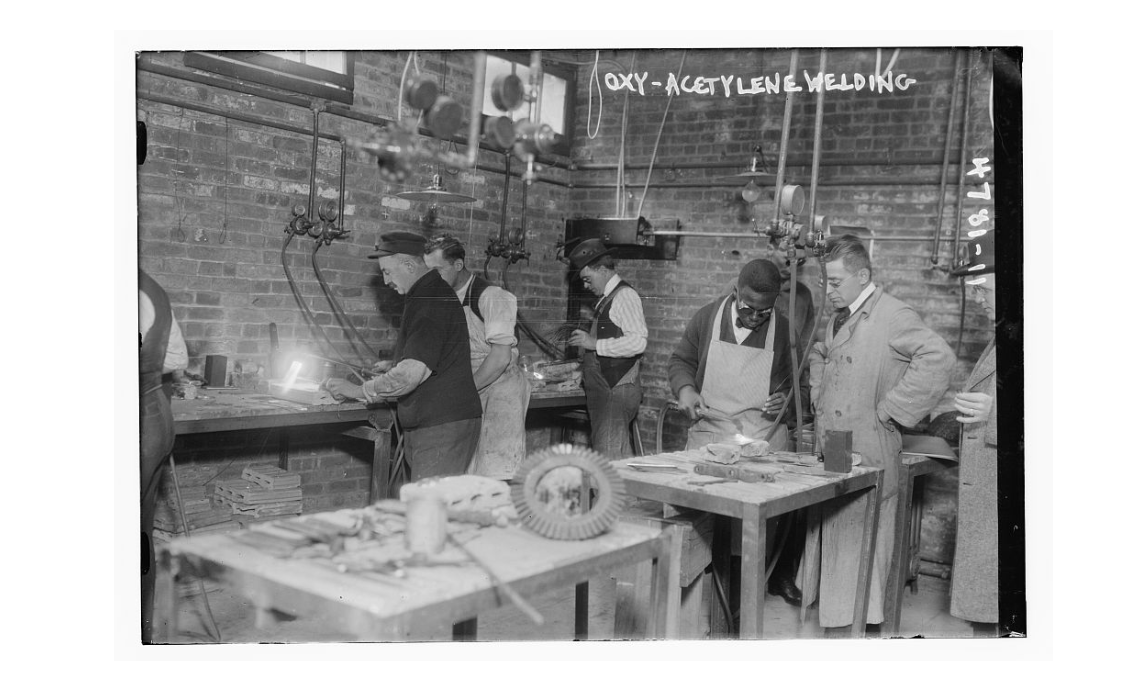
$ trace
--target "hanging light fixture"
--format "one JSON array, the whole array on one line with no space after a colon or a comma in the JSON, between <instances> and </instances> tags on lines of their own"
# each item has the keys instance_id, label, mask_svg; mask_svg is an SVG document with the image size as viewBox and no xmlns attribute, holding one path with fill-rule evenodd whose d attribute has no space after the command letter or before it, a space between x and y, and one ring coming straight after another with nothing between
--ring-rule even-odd
<instances>
[{"instance_id":1,"label":"hanging light fixture","mask_svg":"<svg viewBox=\"0 0 1144 678\"><path fill-rule=\"evenodd\" d=\"M726 178L749 178L748 183L741 190L741 196L747 203L755 203L761 196L763 190L756 180L774 180L776 175L766 170L761 146L757 145L754 149L748 169L735 175Z\"/></svg>"},{"instance_id":2,"label":"hanging light fixture","mask_svg":"<svg viewBox=\"0 0 1144 678\"><path fill-rule=\"evenodd\" d=\"M444 203L461 203L474 202L475 198L461 194L452 193L446 190L443 186L440 174L434 174L430 185L421 190L401 192L395 195L397 197L413 201L431 202L435 204Z\"/></svg>"}]
</instances>

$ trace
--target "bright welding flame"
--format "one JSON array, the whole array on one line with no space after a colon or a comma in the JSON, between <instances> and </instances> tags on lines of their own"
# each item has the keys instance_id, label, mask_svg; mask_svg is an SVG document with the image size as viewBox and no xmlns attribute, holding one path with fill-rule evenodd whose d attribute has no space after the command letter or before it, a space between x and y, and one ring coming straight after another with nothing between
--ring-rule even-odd
<instances>
[{"instance_id":1,"label":"bright welding flame","mask_svg":"<svg viewBox=\"0 0 1144 678\"><path fill-rule=\"evenodd\" d=\"M753 439L747 437L740 433L737 433L732 440L736 444L741 445L745 445L753 442Z\"/></svg>"},{"instance_id":2,"label":"bright welding flame","mask_svg":"<svg viewBox=\"0 0 1144 678\"><path fill-rule=\"evenodd\" d=\"M299 374L304 364L300 361L293 361L284 379L284 389L287 390L291 389Z\"/></svg>"}]
</instances>

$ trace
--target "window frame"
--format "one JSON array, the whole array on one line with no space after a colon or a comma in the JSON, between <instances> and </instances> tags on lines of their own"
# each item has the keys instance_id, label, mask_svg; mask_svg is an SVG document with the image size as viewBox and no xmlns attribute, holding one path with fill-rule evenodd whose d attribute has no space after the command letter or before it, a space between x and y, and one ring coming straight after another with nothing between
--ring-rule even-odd
<instances>
[{"instance_id":1,"label":"window frame","mask_svg":"<svg viewBox=\"0 0 1144 678\"><path fill-rule=\"evenodd\" d=\"M345 51L347 73L343 74L290 60L258 51L190 51L184 54L184 66L306 95L325 99L349 105L354 104L354 65L357 55L356 51Z\"/></svg>"},{"instance_id":2,"label":"window frame","mask_svg":"<svg viewBox=\"0 0 1144 678\"><path fill-rule=\"evenodd\" d=\"M576 79L576 68L567 64L544 60L542 55L541 59L544 73L555 76L565 81L566 85L564 108L564 126L567 134L557 131L552 154L566 158L571 157L572 133L575 123L574 113L575 109ZM531 66L531 51L494 51L490 50L486 54L522 65L526 71L520 76L526 88L528 84L528 70ZM484 118L493 117L481 111Z\"/></svg>"}]
</instances>

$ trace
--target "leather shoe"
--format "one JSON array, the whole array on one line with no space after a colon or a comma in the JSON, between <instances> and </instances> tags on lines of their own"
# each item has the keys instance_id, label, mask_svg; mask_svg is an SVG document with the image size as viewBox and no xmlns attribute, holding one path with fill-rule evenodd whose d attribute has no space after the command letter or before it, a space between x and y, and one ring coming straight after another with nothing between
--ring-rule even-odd
<instances>
[{"instance_id":1,"label":"leather shoe","mask_svg":"<svg viewBox=\"0 0 1144 678\"><path fill-rule=\"evenodd\" d=\"M801 606L802 596L800 591L792 579L788 577L782 578L772 578L767 587L767 592L772 595L780 596L789 604L797 607Z\"/></svg>"}]
</instances>

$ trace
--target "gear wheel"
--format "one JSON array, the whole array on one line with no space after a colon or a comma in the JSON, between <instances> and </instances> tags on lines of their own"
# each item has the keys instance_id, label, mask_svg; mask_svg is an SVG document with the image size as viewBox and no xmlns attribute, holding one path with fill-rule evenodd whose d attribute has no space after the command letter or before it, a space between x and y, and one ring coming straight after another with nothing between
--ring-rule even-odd
<instances>
[{"instance_id":1,"label":"gear wheel","mask_svg":"<svg viewBox=\"0 0 1144 678\"><path fill-rule=\"evenodd\" d=\"M561 540L580 540L592 538L608 530L619 517L625 502L625 488L622 478L607 459L586 447L560 444L528 457L515 475L511 489L512 501L523 525L544 537ZM566 467L575 467L592 478L598 493L595 504L586 512L571 517L550 510L541 499L539 485L549 472Z\"/></svg>"}]
</instances>

